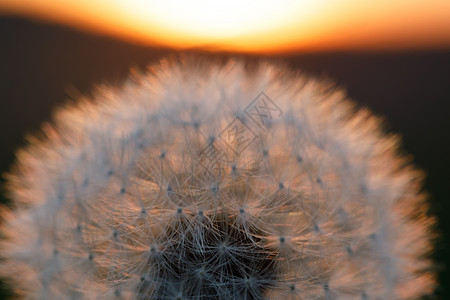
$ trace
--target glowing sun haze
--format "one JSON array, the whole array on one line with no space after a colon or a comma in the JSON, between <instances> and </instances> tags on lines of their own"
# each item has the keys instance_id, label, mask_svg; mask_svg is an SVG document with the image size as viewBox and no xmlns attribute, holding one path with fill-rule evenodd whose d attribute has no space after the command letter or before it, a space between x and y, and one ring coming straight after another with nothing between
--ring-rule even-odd
<instances>
[{"instance_id":1,"label":"glowing sun haze","mask_svg":"<svg viewBox=\"0 0 450 300\"><path fill-rule=\"evenodd\" d=\"M83 29L116 36L139 43L168 46L179 48L199 47L243 51L273 52L292 51L297 49L310 50L345 49L383 49L414 48L450 46L450 0L394 0L316 0L312 1L296 0L230 0L226 1L196 0L191 1L175 0L57 0L0 0L0 11L22 14Z\"/></svg>"}]
</instances>

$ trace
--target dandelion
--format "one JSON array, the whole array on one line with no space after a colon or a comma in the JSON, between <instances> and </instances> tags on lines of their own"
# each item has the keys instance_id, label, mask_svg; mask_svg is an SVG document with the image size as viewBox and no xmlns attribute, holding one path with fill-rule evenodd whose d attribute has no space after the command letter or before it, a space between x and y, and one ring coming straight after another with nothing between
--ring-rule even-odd
<instances>
[{"instance_id":1,"label":"dandelion","mask_svg":"<svg viewBox=\"0 0 450 300\"><path fill-rule=\"evenodd\" d=\"M184 57L160 61L143 76L134 76L122 88L100 87L92 100L82 99L57 111L54 122L43 127L41 136L31 138L28 146L17 153L17 164L8 176L8 190L15 209L2 211L1 274L9 280L19 296L30 299L416 299L432 292L435 284L431 261L426 257L432 249L430 233L434 220L426 214L427 204L420 190L423 175L398 153L398 137L382 133L379 120L364 109L357 110L340 89L265 62L251 69L237 59L221 63Z\"/></svg>"}]
</instances>

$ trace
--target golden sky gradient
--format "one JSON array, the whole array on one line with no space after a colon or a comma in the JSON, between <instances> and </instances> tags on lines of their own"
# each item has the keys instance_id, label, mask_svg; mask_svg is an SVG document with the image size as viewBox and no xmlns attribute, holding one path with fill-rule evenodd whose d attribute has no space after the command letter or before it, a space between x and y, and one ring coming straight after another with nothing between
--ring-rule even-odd
<instances>
[{"instance_id":1,"label":"golden sky gradient","mask_svg":"<svg viewBox=\"0 0 450 300\"><path fill-rule=\"evenodd\" d=\"M54 22L61 23L78 28L115 36L137 43L184 48L196 47L202 48L251 52L272 52L324 50L388 50L450 47L450 0L444 0L269 0L232 0L224 1L202 0L12 0L0 0L0 11L25 15Z\"/></svg>"}]
</instances>

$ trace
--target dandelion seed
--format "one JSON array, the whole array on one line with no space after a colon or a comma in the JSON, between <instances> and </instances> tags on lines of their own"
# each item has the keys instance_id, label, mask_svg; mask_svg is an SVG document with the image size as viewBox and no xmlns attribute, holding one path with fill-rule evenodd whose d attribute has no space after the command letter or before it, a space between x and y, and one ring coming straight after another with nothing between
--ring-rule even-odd
<instances>
[{"instance_id":1,"label":"dandelion seed","mask_svg":"<svg viewBox=\"0 0 450 300\"><path fill-rule=\"evenodd\" d=\"M131 80L120 89L101 87L91 102L86 101L58 110L54 125L43 128L44 138L34 138L24 150L19 151L17 164L8 176L9 194L15 205L14 211L2 210L4 222L0 247L0 274L7 279L25 299L417 299L432 292L435 285L432 263L427 257L432 249L433 217L428 216L425 197L420 193L422 174L397 153L397 138L383 133L378 120L365 110L356 111L342 91L329 89L322 83L265 62L248 73L244 63L233 61L221 64L185 57L179 60L164 60L139 80ZM230 126L238 117L245 126Z\"/></svg>"}]
</instances>

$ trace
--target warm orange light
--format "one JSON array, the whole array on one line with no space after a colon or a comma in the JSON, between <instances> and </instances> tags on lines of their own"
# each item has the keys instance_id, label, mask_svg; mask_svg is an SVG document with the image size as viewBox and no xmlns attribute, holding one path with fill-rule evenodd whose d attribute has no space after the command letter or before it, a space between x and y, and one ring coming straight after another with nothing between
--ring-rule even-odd
<instances>
[{"instance_id":1,"label":"warm orange light","mask_svg":"<svg viewBox=\"0 0 450 300\"><path fill-rule=\"evenodd\" d=\"M203 0L95 0L0 0L0 9L22 13L118 36L142 43L150 43L180 48L199 47L229 50L267 52L286 51L297 49L388 49L450 45L450 0L399 0L395 1L385 0L276 0L229 0L225 1Z\"/></svg>"}]
</instances>

